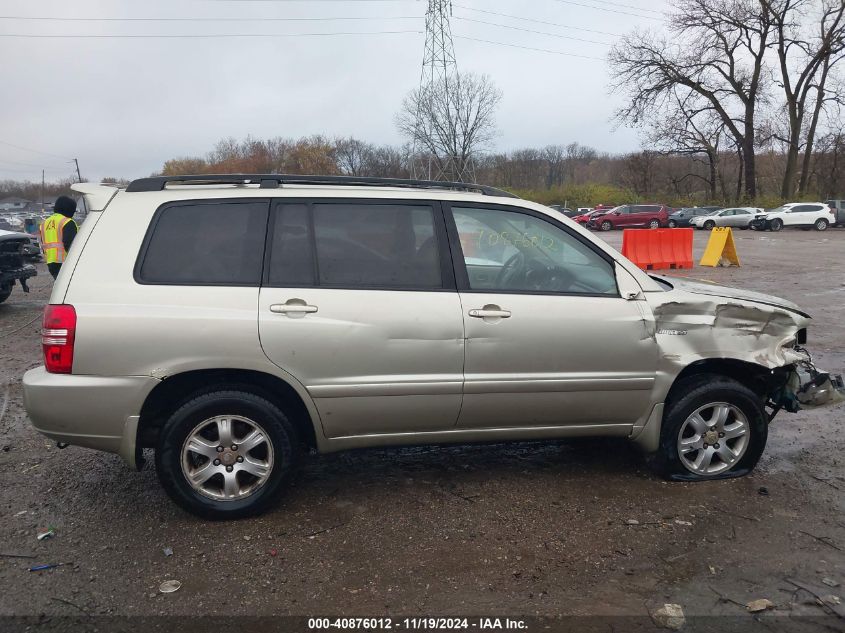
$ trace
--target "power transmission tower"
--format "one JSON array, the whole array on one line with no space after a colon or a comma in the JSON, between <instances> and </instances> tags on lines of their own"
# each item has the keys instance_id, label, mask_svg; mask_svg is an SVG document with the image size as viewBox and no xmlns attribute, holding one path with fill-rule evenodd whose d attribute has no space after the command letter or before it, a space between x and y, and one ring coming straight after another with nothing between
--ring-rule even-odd
<instances>
[{"instance_id":1,"label":"power transmission tower","mask_svg":"<svg viewBox=\"0 0 845 633\"><path fill-rule=\"evenodd\" d=\"M426 15L426 39L421 78L421 87L431 86L440 81L447 81L449 76L457 72L457 65L451 31L450 20L452 12L452 0L429 0Z\"/></svg>"},{"instance_id":2,"label":"power transmission tower","mask_svg":"<svg viewBox=\"0 0 845 633\"><path fill-rule=\"evenodd\" d=\"M457 64L451 30L452 0L428 0L428 7L426 13L426 37L419 91L420 95L430 94L435 89L444 90L448 102L449 96L449 81L457 77ZM419 178L424 176L429 179L439 179L443 176L443 172L460 171L451 169L453 161L451 157L444 170L439 170L435 178L432 172L432 164L430 156L420 157L419 133L425 128L422 118L426 114L418 110L416 125L417 133L414 138L411 158L413 177ZM464 174L456 173L457 179L461 179Z\"/></svg>"}]
</instances>

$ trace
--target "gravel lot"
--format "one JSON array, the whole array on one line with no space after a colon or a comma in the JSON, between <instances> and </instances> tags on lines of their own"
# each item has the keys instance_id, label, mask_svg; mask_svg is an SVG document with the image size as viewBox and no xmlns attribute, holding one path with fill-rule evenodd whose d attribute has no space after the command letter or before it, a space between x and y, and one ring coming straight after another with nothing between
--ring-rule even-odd
<instances>
[{"instance_id":1,"label":"gravel lot","mask_svg":"<svg viewBox=\"0 0 845 633\"><path fill-rule=\"evenodd\" d=\"M844 596L845 566L845 408L779 415L772 427L768 449L755 473L746 478L700 484L666 483L652 474L625 441L577 441L460 447L371 450L309 458L278 506L262 517L230 523L207 523L182 512L166 498L150 465L140 473L129 471L117 457L72 447L62 451L31 429L23 409L20 377L26 369L40 364L39 319L52 283L43 265L28 296L17 290L0 309L0 551L0 615L52 616L194 614L358 615L531 614L647 615L650 609L668 602L681 604L687 614L742 615L749 600L767 597L776 606L756 626L762 630L778 615L830 615L826 620L805 620L803 626L829 631L845 623L845 604L822 608L800 584L821 596ZM680 274L780 295L803 305L814 317L808 345L820 367L845 373L845 229L823 232L735 233L743 268L695 269ZM158 585L171 578L182 582L179 592L161 595ZM65 563L62 567L36 573L26 571L35 563ZM38 542L38 529L53 526L56 536ZM707 235L696 232L696 257L701 257ZM601 235L618 248L621 232Z\"/></svg>"}]
</instances>

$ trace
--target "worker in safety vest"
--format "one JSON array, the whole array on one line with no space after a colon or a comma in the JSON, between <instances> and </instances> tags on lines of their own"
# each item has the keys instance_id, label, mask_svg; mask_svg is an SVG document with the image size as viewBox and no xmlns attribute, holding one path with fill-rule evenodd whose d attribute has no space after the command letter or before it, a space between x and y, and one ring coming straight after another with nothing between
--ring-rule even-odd
<instances>
[{"instance_id":1,"label":"worker in safety vest","mask_svg":"<svg viewBox=\"0 0 845 633\"><path fill-rule=\"evenodd\" d=\"M40 233L42 248L49 272L55 280L59 272L78 230L78 226L72 218L76 210L76 201L66 196L61 196L55 201L54 213L45 220L40 228Z\"/></svg>"}]
</instances>

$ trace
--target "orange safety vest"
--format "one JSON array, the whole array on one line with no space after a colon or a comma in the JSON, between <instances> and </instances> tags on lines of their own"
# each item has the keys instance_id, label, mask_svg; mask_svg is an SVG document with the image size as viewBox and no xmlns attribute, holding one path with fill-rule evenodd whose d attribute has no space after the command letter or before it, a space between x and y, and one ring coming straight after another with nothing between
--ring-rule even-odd
<instances>
[{"instance_id":1,"label":"orange safety vest","mask_svg":"<svg viewBox=\"0 0 845 633\"><path fill-rule=\"evenodd\" d=\"M63 230L66 225L74 220L59 213L54 213L43 222L40 227L40 233L41 241L46 263L63 263L66 257L66 252L63 242Z\"/></svg>"}]
</instances>

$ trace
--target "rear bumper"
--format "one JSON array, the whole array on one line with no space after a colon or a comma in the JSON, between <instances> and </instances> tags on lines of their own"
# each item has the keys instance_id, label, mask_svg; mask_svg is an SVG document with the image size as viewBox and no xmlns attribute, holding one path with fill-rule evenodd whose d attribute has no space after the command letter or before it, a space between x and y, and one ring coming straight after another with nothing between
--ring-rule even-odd
<instances>
[{"instance_id":1,"label":"rear bumper","mask_svg":"<svg viewBox=\"0 0 845 633\"><path fill-rule=\"evenodd\" d=\"M23 379L25 407L35 430L56 441L116 453L134 466L137 423L142 406L149 392L160 382L156 378L142 376L108 377L48 373L43 366L25 372Z\"/></svg>"}]
</instances>

